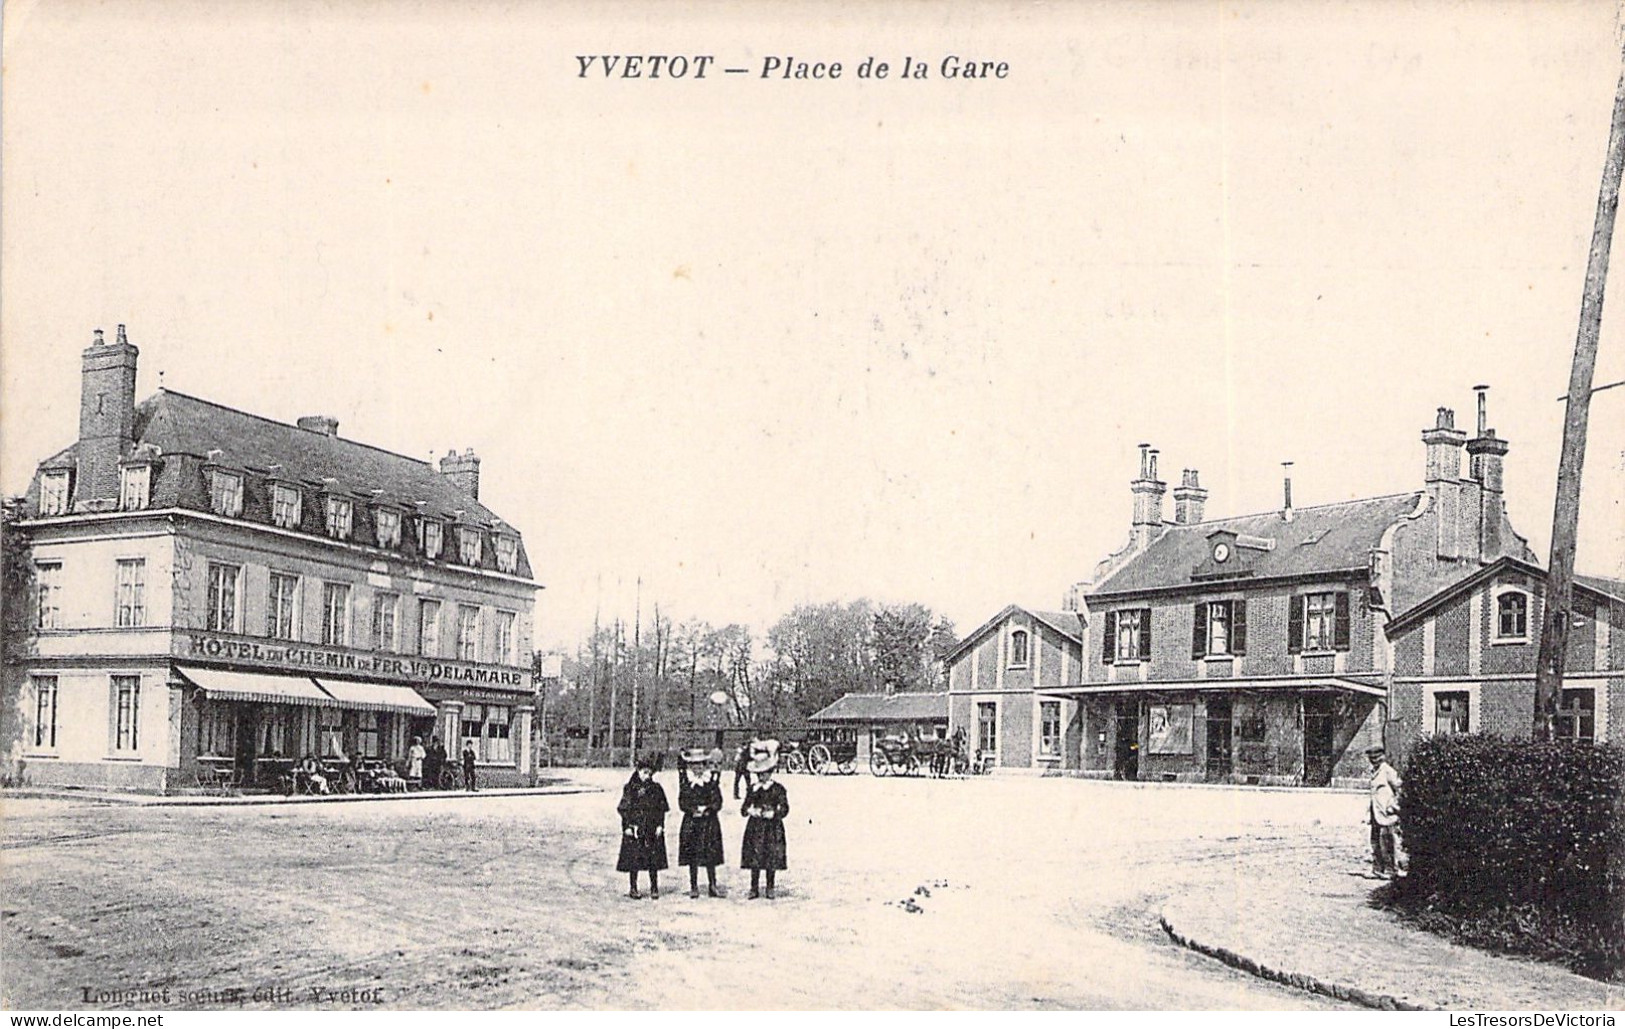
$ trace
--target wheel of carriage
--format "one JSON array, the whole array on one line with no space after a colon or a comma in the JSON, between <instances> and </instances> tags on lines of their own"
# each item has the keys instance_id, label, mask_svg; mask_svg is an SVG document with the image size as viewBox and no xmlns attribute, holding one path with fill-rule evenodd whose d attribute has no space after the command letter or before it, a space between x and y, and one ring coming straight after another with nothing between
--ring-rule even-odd
<instances>
[{"instance_id":1,"label":"wheel of carriage","mask_svg":"<svg viewBox=\"0 0 1625 1029\"><path fill-rule=\"evenodd\" d=\"M829 749L825 744L818 743L811 748L808 758L808 767L811 772L816 775L828 774L832 761Z\"/></svg>"},{"instance_id":2,"label":"wheel of carriage","mask_svg":"<svg viewBox=\"0 0 1625 1029\"><path fill-rule=\"evenodd\" d=\"M857 769L855 754L853 757L840 761L838 765L838 769L842 775L851 775L856 773Z\"/></svg>"},{"instance_id":3,"label":"wheel of carriage","mask_svg":"<svg viewBox=\"0 0 1625 1029\"><path fill-rule=\"evenodd\" d=\"M885 751L877 747L871 751L870 764L873 775L882 777L891 773L893 769Z\"/></svg>"},{"instance_id":4,"label":"wheel of carriage","mask_svg":"<svg viewBox=\"0 0 1625 1029\"><path fill-rule=\"evenodd\" d=\"M791 773L805 773L808 769L806 756L797 748L789 752L785 760L786 770Z\"/></svg>"}]
</instances>

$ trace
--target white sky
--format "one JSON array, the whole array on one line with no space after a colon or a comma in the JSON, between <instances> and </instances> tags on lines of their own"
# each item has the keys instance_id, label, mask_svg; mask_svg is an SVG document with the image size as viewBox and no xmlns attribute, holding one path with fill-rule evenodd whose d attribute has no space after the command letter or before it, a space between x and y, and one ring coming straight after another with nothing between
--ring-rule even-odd
<instances>
[{"instance_id":1,"label":"white sky","mask_svg":"<svg viewBox=\"0 0 1625 1029\"><path fill-rule=\"evenodd\" d=\"M765 626L796 602L860 597L927 603L969 630L1008 601L1048 607L1126 537L1138 442L1160 447L1164 480L1199 467L1213 517L1274 508L1289 458L1299 505L1419 488L1423 430L1442 403L1470 428L1475 382L1491 383L1491 424L1513 444L1506 473L1513 522L1545 559L1566 384L1620 52L1613 4L870 4L698 6L498 4L8 3L5 29L0 488L21 491L35 462L75 436L79 350L123 321L141 352L139 395L165 385L279 419L330 412L345 436L419 456L472 445L484 457L482 499L523 531L540 582L540 640L569 643L589 627L595 606L630 617L638 575L646 610ZM1625 388L1598 394L1593 407L1579 568L1625 576ZM711 53L718 63L705 81L578 79L576 53ZM812 84L719 74L774 53L845 63L843 79ZM1625 379L1625 285L1614 282L1596 383ZM1009 61L1007 81L960 83L935 77L945 53ZM855 65L870 54L895 66L889 82L855 80ZM897 81L902 56L930 59L932 80Z\"/></svg>"}]
</instances>

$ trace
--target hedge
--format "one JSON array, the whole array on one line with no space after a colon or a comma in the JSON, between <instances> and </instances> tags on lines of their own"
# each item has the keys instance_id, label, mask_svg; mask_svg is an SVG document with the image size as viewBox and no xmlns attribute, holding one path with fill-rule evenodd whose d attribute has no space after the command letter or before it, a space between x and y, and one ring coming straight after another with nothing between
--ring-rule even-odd
<instances>
[{"instance_id":1,"label":"hedge","mask_svg":"<svg viewBox=\"0 0 1625 1029\"><path fill-rule=\"evenodd\" d=\"M1550 941L1581 971L1608 976L1625 971L1625 747L1610 745L1512 740L1475 734L1434 736L1417 741L1403 774L1401 828L1410 870L1399 891L1408 907L1478 922L1482 929L1502 936L1507 925L1528 925L1530 912L1538 915L1534 935L1559 933L1566 939Z\"/></svg>"}]
</instances>

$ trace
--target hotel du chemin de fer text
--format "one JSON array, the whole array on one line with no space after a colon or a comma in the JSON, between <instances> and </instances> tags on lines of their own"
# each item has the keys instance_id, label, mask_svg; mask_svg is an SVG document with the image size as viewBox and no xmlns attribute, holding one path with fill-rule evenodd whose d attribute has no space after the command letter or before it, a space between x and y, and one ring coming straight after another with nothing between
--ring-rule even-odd
<instances>
[{"instance_id":1,"label":"hotel du chemin de fer text","mask_svg":"<svg viewBox=\"0 0 1625 1029\"><path fill-rule=\"evenodd\" d=\"M168 389L136 403L137 350L121 325L111 343L98 331L83 355L78 440L40 463L24 501L21 524L32 550L35 635L23 674L22 781L167 792L210 779L273 787L293 763L312 756L328 767L400 762L415 738L440 740L455 762L467 742L475 750L480 783L518 785L533 781L531 641L535 582L520 533L479 502L480 462L472 450L452 451L435 464L342 438L335 419L312 415L289 425Z\"/></svg>"}]
</instances>

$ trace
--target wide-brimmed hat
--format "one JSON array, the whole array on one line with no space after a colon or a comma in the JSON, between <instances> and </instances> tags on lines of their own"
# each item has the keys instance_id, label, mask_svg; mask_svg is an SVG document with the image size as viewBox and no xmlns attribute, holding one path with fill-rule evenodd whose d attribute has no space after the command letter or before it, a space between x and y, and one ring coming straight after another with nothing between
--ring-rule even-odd
<instances>
[{"instance_id":1,"label":"wide-brimmed hat","mask_svg":"<svg viewBox=\"0 0 1625 1029\"><path fill-rule=\"evenodd\" d=\"M710 753L703 748L697 747L690 747L681 751L680 758L686 764L702 764L712 759Z\"/></svg>"},{"instance_id":2,"label":"wide-brimmed hat","mask_svg":"<svg viewBox=\"0 0 1625 1029\"><path fill-rule=\"evenodd\" d=\"M779 742L775 739L753 741L750 746L750 758L747 765L747 770L752 773L760 773L772 770L778 763Z\"/></svg>"}]
</instances>

